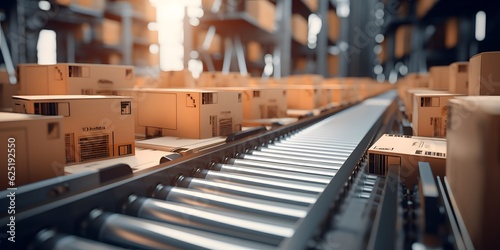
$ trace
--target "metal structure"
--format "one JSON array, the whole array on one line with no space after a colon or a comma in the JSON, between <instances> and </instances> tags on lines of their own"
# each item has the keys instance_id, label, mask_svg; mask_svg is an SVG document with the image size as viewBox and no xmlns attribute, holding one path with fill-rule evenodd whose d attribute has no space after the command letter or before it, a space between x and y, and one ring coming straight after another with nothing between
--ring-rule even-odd
<instances>
[{"instance_id":1,"label":"metal structure","mask_svg":"<svg viewBox=\"0 0 500 250\"><path fill-rule=\"evenodd\" d=\"M406 205L406 194L414 194L400 184L397 172L384 177L367 175L364 170L366 150L381 134L391 132L397 116L396 93L391 91L349 107L331 109L318 116L306 117L295 123L267 131L258 128L244 138L232 137L223 145L160 164L156 167L134 174L123 164L98 171L56 178L18 188L16 192L15 243L2 239L2 249L64 249L70 246L75 249L112 249L129 248L152 249L178 248L187 249L241 248L264 249L329 249L334 246L350 249L402 249L412 242L412 229L398 230L410 218L400 212ZM6 232L10 218L4 210L0 218L1 231ZM9 201L9 190L0 192L0 206L8 207ZM455 215L448 213L449 223L456 225ZM456 232L455 237L463 237L463 232Z\"/></svg>"}]
</instances>

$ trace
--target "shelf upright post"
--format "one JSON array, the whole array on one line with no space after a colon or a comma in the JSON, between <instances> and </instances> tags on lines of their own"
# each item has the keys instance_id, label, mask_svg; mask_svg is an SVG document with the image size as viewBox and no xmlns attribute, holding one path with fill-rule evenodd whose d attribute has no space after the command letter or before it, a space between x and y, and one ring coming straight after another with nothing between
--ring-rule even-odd
<instances>
[{"instance_id":1,"label":"shelf upright post","mask_svg":"<svg viewBox=\"0 0 500 250\"><path fill-rule=\"evenodd\" d=\"M274 77L279 78L287 76L290 74L291 64L291 42L292 38L291 31L292 0L276 0L276 21L275 23L277 27L275 34L275 40L276 45L274 50L273 57Z\"/></svg>"},{"instance_id":2,"label":"shelf upright post","mask_svg":"<svg viewBox=\"0 0 500 250\"><path fill-rule=\"evenodd\" d=\"M320 31L317 36L316 59L316 64L317 74L321 75L326 78L328 75L327 54L328 56L328 17L329 1L318 1L318 13L317 13L320 18L322 23Z\"/></svg>"}]
</instances>

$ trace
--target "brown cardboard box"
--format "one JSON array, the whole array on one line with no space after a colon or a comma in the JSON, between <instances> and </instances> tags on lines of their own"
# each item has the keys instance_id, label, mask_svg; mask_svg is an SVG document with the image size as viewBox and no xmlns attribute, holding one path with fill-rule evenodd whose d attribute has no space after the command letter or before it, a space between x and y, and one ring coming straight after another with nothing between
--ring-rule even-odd
<instances>
[{"instance_id":1,"label":"brown cardboard box","mask_svg":"<svg viewBox=\"0 0 500 250\"><path fill-rule=\"evenodd\" d=\"M341 85L338 80L339 79L333 78L328 78L323 81L323 85L322 85L324 89L328 89L330 96L328 105L329 104L344 104L348 101L345 100L346 87Z\"/></svg>"},{"instance_id":2,"label":"brown cardboard box","mask_svg":"<svg viewBox=\"0 0 500 250\"><path fill-rule=\"evenodd\" d=\"M446 173L447 178L460 213L476 249L495 249L498 244L498 233L500 229L500 200L497 193L500 188L500 159L499 155L500 149L500 96L467 96L465 97L457 97L449 101L449 118L447 138L448 142Z\"/></svg>"},{"instance_id":3,"label":"brown cardboard box","mask_svg":"<svg viewBox=\"0 0 500 250\"><path fill-rule=\"evenodd\" d=\"M135 130L143 129L146 136L158 135L200 139L227 135L241 130L242 118L242 95L240 92L222 91L217 91L194 89L134 89L132 95L134 96L138 118L138 126Z\"/></svg>"},{"instance_id":4,"label":"brown cardboard box","mask_svg":"<svg viewBox=\"0 0 500 250\"><path fill-rule=\"evenodd\" d=\"M121 22L115 20L104 18L103 18L101 22L96 25L95 30L95 39L100 42L101 42L105 45L113 46L117 46L121 44L122 38Z\"/></svg>"},{"instance_id":5,"label":"brown cardboard box","mask_svg":"<svg viewBox=\"0 0 500 250\"><path fill-rule=\"evenodd\" d=\"M207 43L206 47L203 47L204 45L205 38L207 37L208 31L204 30L201 30L197 35L196 33L197 41L196 48L200 50L204 50L208 52L210 54L217 54L221 53L222 43L222 39L220 35L216 33L214 34L210 43L207 42Z\"/></svg>"},{"instance_id":6,"label":"brown cardboard box","mask_svg":"<svg viewBox=\"0 0 500 250\"><path fill-rule=\"evenodd\" d=\"M149 47L139 46L134 48L132 51L132 59L133 65L135 65L139 67L157 67L159 64L159 54L154 54L150 52Z\"/></svg>"},{"instance_id":7,"label":"brown cardboard box","mask_svg":"<svg viewBox=\"0 0 500 250\"><path fill-rule=\"evenodd\" d=\"M196 82L197 82L196 87L234 87L249 86L249 76L244 76L239 73L235 72L231 72L226 74L222 72L202 72Z\"/></svg>"},{"instance_id":8,"label":"brown cardboard box","mask_svg":"<svg viewBox=\"0 0 500 250\"><path fill-rule=\"evenodd\" d=\"M87 95L101 94L105 95L109 94L113 94L115 89L124 88L132 88L134 85L134 66L94 64L62 63L50 65L26 64L17 64L18 75L19 95L69 95L89 94Z\"/></svg>"},{"instance_id":9,"label":"brown cardboard box","mask_svg":"<svg viewBox=\"0 0 500 250\"><path fill-rule=\"evenodd\" d=\"M245 5L248 15L256 19L257 24L263 29L271 33L275 32L275 5L267 0L252 0L250 1L245 1Z\"/></svg>"},{"instance_id":10,"label":"brown cardboard box","mask_svg":"<svg viewBox=\"0 0 500 250\"><path fill-rule=\"evenodd\" d=\"M318 8L318 1L320 0L301 0L309 9L312 12L316 12Z\"/></svg>"},{"instance_id":11,"label":"brown cardboard box","mask_svg":"<svg viewBox=\"0 0 500 250\"><path fill-rule=\"evenodd\" d=\"M452 93L456 93L466 95L468 95L468 62L456 62L449 65L449 91Z\"/></svg>"},{"instance_id":12,"label":"brown cardboard box","mask_svg":"<svg viewBox=\"0 0 500 250\"><path fill-rule=\"evenodd\" d=\"M149 21L156 21L156 9L151 3L149 0L113 0L116 2L128 2L131 6L134 11L135 12L139 14L144 20Z\"/></svg>"},{"instance_id":13,"label":"brown cardboard box","mask_svg":"<svg viewBox=\"0 0 500 250\"><path fill-rule=\"evenodd\" d=\"M458 23L458 18L454 17L447 19L445 29L446 29L445 40L445 47L448 48L455 48L458 42L458 34L459 30Z\"/></svg>"},{"instance_id":14,"label":"brown cardboard box","mask_svg":"<svg viewBox=\"0 0 500 250\"><path fill-rule=\"evenodd\" d=\"M410 88L425 88L429 87L430 76L429 74L419 73L410 73L405 77L407 80L407 84L409 87Z\"/></svg>"},{"instance_id":15,"label":"brown cardboard box","mask_svg":"<svg viewBox=\"0 0 500 250\"><path fill-rule=\"evenodd\" d=\"M328 13L328 38L332 41L337 42L339 38L341 26L340 20L337 15L335 11L336 10L329 10Z\"/></svg>"},{"instance_id":16,"label":"brown cardboard box","mask_svg":"<svg viewBox=\"0 0 500 250\"><path fill-rule=\"evenodd\" d=\"M284 87L256 86L250 87L231 87L209 88L205 88L208 90L242 92L243 120L276 118L281 118L286 116L287 104L287 92Z\"/></svg>"},{"instance_id":17,"label":"brown cardboard box","mask_svg":"<svg viewBox=\"0 0 500 250\"><path fill-rule=\"evenodd\" d=\"M18 92L18 84L11 84L10 82L8 73L6 69L2 68L0 71L0 108L5 109L11 109L12 107L12 96L17 94Z\"/></svg>"},{"instance_id":18,"label":"brown cardboard box","mask_svg":"<svg viewBox=\"0 0 500 250\"><path fill-rule=\"evenodd\" d=\"M12 187L16 187L42 180L64 175L63 169L65 161L64 154L64 137L62 133L64 128L61 116L38 116L25 114L7 113L0 113L0 138L2 142L0 146L1 151L0 158L4 167L3 171L0 171L0 190ZM9 186L7 180L13 177L15 185ZM13 165L15 169L15 175L9 174L8 171ZM8 153L16 154L14 159L11 154L9 157Z\"/></svg>"},{"instance_id":19,"label":"brown cardboard box","mask_svg":"<svg viewBox=\"0 0 500 250\"><path fill-rule=\"evenodd\" d=\"M260 61L264 61L263 58L264 54L261 46L259 43L254 41L251 41L247 43L247 56L246 56L249 61L255 62Z\"/></svg>"},{"instance_id":20,"label":"brown cardboard box","mask_svg":"<svg viewBox=\"0 0 500 250\"><path fill-rule=\"evenodd\" d=\"M429 88L435 90L441 90L448 91L449 89L449 66L432 66L434 67L430 67L429 71L430 73L430 77Z\"/></svg>"},{"instance_id":21,"label":"brown cardboard box","mask_svg":"<svg viewBox=\"0 0 500 250\"><path fill-rule=\"evenodd\" d=\"M190 71L188 70L183 70L179 71L161 71L160 74L160 79L158 87L157 85L156 87L163 88L194 88L195 86L195 82L193 77ZM156 86L144 86L153 88Z\"/></svg>"},{"instance_id":22,"label":"brown cardboard box","mask_svg":"<svg viewBox=\"0 0 500 250\"><path fill-rule=\"evenodd\" d=\"M435 137L446 138L446 132L448 100L460 95L461 94L457 94L444 92L440 93L432 92L418 92L414 94L413 103L413 112L412 121L414 136Z\"/></svg>"},{"instance_id":23,"label":"brown cardboard box","mask_svg":"<svg viewBox=\"0 0 500 250\"><path fill-rule=\"evenodd\" d=\"M500 72L497 66L500 61L500 52L483 52L472 57L469 61L469 75L468 79L469 83L469 95L473 96L476 95L500 95Z\"/></svg>"},{"instance_id":24,"label":"brown cardboard box","mask_svg":"<svg viewBox=\"0 0 500 250\"><path fill-rule=\"evenodd\" d=\"M395 45L394 52L396 57L399 58L403 57L403 56L411 51L411 42L410 37L411 39L412 26L410 25L401 25L396 29L395 38Z\"/></svg>"},{"instance_id":25,"label":"brown cardboard box","mask_svg":"<svg viewBox=\"0 0 500 250\"><path fill-rule=\"evenodd\" d=\"M287 77L287 83L290 85L321 85L323 80L323 76L314 74L299 74L297 75L291 75Z\"/></svg>"},{"instance_id":26,"label":"brown cardboard box","mask_svg":"<svg viewBox=\"0 0 500 250\"><path fill-rule=\"evenodd\" d=\"M421 18L426 15L429 10L435 5L438 0L419 0L417 3L417 17Z\"/></svg>"},{"instance_id":27,"label":"brown cardboard box","mask_svg":"<svg viewBox=\"0 0 500 250\"><path fill-rule=\"evenodd\" d=\"M338 74L339 64L339 60L340 56L336 55L333 55L329 54L328 57L328 73L330 76L334 76Z\"/></svg>"},{"instance_id":28,"label":"brown cardboard box","mask_svg":"<svg viewBox=\"0 0 500 250\"><path fill-rule=\"evenodd\" d=\"M287 93L287 105L288 109L311 110L321 107L322 101L321 85L286 85Z\"/></svg>"},{"instance_id":29,"label":"brown cardboard box","mask_svg":"<svg viewBox=\"0 0 500 250\"><path fill-rule=\"evenodd\" d=\"M413 120L414 102L414 97L415 93L419 93L421 92L425 93L429 92L433 93L434 92L444 92L442 91L436 91L425 88L417 88L413 89L407 89L406 92L405 97L406 95L404 104L407 117L410 122Z\"/></svg>"},{"instance_id":30,"label":"brown cardboard box","mask_svg":"<svg viewBox=\"0 0 500 250\"><path fill-rule=\"evenodd\" d=\"M134 139L134 113L132 113L132 98L119 96L73 95L39 95L35 96L13 96L14 112L20 113L35 114L51 116L56 115L63 116L64 129L61 131L64 135L66 163L70 164L74 163L121 156L134 155L135 144Z\"/></svg>"},{"instance_id":31,"label":"brown cardboard box","mask_svg":"<svg viewBox=\"0 0 500 250\"><path fill-rule=\"evenodd\" d=\"M400 177L402 182L409 188L417 184L418 168L418 162L421 161L429 162L434 175L443 177L446 172L446 149L447 145L445 139L412 136L384 134L368 149L368 164L367 173L385 176L390 165L400 166Z\"/></svg>"},{"instance_id":32,"label":"brown cardboard box","mask_svg":"<svg viewBox=\"0 0 500 250\"><path fill-rule=\"evenodd\" d=\"M307 45L308 43L308 22L304 17L299 14L293 14L291 18L291 22L292 36L297 42L303 45ZM248 1L251 2L253 1Z\"/></svg>"}]
</instances>

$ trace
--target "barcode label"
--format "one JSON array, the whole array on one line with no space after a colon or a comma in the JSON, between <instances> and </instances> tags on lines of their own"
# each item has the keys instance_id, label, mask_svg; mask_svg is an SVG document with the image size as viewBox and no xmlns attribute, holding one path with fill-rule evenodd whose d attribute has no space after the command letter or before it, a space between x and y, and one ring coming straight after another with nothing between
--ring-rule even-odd
<instances>
[{"instance_id":1,"label":"barcode label","mask_svg":"<svg viewBox=\"0 0 500 250\"><path fill-rule=\"evenodd\" d=\"M440 117L431 117L430 120L430 124L433 128L433 136L436 137L441 137L442 133L441 134L442 122L442 118Z\"/></svg>"},{"instance_id":2,"label":"barcode label","mask_svg":"<svg viewBox=\"0 0 500 250\"><path fill-rule=\"evenodd\" d=\"M84 95L94 95L94 90L92 89L81 89L81 94Z\"/></svg>"},{"instance_id":3,"label":"barcode label","mask_svg":"<svg viewBox=\"0 0 500 250\"><path fill-rule=\"evenodd\" d=\"M233 132L232 127L233 129L232 121L232 117L228 118L223 118L219 120L219 136L226 136L232 133Z\"/></svg>"},{"instance_id":4,"label":"barcode label","mask_svg":"<svg viewBox=\"0 0 500 250\"><path fill-rule=\"evenodd\" d=\"M467 72L468 70L468 65L458 65L458 70L459 74L461 72Z\"/></svg>"},{"instance_id":5,"label":"barcode label","mask_svg":"<svg viewBox=\"0 0 500 250\"><path fill-rule=\"evenodd\" d=\"M120 145L118 148L118 152L120 156L123 155L128 155L132 154L132 145L130 144L126 144L128 145Z\"/></svg>"},{"instance_id":6,"label":"barcode label","mask_svg":"<svg viewBox=\"0 0 500 250\"><path fill-rule=\"evenodd\" d=\"M76 162L75 153L75 152L74 133L69 133L65 134L65 147L66 163L72 163Z\"/></svg>"},{"instance_id":7,"label":"barcode label","mask_svg":"<svg viewBox=\"0 0 500 250\"><path fill-rule=\"evenodd\" d=\"M209 117L211 126L212 126L212 135L213 137L217 136L217 116L215 115L216 116L211 116Z\"/></svg>"},{"instance_id":8,"label":"barcode label","mask_svg":"<svg viewBox=\"0 0 500 250\"><path fill-rule=\"evenodd\" d=\"M437 97L421 97L420 102L420 106L423 107L439 107L439 98Z\"/></svg>"},{"instance_id":9,"label":"barcode label","mask_svg":"<svg viewBox=\"0 0 500 250\"><path fill-rule=\"evenodd\" d=\"M267 107L267 117L265 118L277 118L279 117L278 110L278 106L276 105L270 105L268 106Z\"/></svg>"},{"instance_id":10,"label":"barcode label","mask_svg":"<svg viewBox=\"0 0 500 250\"><path fill-rule=\"evenodd\" d=\"M410 138L413 136L406 135L392 134L387 134L388 137L397 137L406 138Z\"/></svg>"},{"instance_id":11,"label":"barcode label","mask_svg":"<svg viewBox=\"0 0 500 250\"><path fill-rule=\"evenodd\" d=\"M415 153L417 155L433 156L442 157L446 157L446 153L436 152L432 151L428 151L416 150Z\"/></svg>"},{"instance_id":12,"label":"barcode label","mask_svg":"<svg viewBox=\"0 0 500 250\"><path fill-rule=\"evenodd\" d=\"M90 77L90 71L89 67L77 66L69 66L68 73L69 73L69 77Z\"/></svg>"},{"instance_id":13,"label":"barcode label","mask_svg":"<svg viewBox=\"0 0 500 250\"><path fill-rule=\"evenodd\" d=\"M110 156L109 149L109 135L99 135L93 136L83 137L79 138L80 153L80 157L81 161L83 161L101 158L105 158Z\"/></svg>"},{"instance_id":14,"label":"barcode label","mask_svg":"<svg viewBox=\"0 0 500 250\"><path fill-rule=\"evenodd\" d=\"M260 91L253 91L253 97L255 98L256 97L260 97Z\"/></svg>"},{"instance_id":15,"label":"barcode label","mask_svg":"<svg viewBox=\"0 0 500 250\"><path fill-rule=\"evenodd\" d=\"M216 104L217 102L217 93L202 93L202 105L207 104Z\"/></svg>"}]
</instances>

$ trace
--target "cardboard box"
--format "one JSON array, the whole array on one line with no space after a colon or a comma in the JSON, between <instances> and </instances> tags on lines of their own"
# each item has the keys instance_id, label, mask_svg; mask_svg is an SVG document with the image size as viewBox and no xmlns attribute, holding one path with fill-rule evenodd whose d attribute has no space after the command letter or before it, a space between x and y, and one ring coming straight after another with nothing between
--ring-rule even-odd
<instances>
[{"instance_id":1,"label":"cardboard box","mask_svg":"<svg viewBox=\"0 0 500 250\"><path fill-rule=\"evenodd\" d=\"M2 163L3 169L0 173L0 190L12 187L16 187L42 180L64 175L63 169L65 161L64 152L64 138L63 133L64 125L61 116L45 116L10 113L0 113L0 138L2 142L0 145L0 159ZM10 168L15 167L14 186L8 185L8 178L14 176L8 173ZM14 154L9 156L8 152Z\"/></svg>"},{"instance_id":2,"label":"cardboard box","mask_svg":"<svg viewBox=\"0 0 500 250\"><path fill-rule=\"evenodd\" d=\"M318 0L301 0L309 9L312 12L316 12L318 8Z\"/></svg>"},{"instance_id":3,"label":"cardboard box","mask_svg":"<svg viewBox=\"0 0 500 250\"><path fill-rule=\"evenodd\" d=\"M286 85L287 95L287 108L289 109L310 110L315 109L321 107L322 101L322 96L321 91L322 87L319 85Z\"/></svg>"},{"instance_id":4,"label":"cardboard box","mask_svg":"<svg viewBox=\"0 0 500 250\"><path fill-rule=\"evenodd\" d=\"M448 93L446 92L441 93L429 92L414 93L413 104L413 114L412 121L414 136L435 137L446 138L447 111L447 101L461 94Z\"/></svg>"},{"instance_id":5,"label":"cardboard box","mask_svg":"<svg viewBox=\"0 0 500 250\"><path fill-rule=\"evenodd\" d=\"M223 41L220 35L216 33L214 33L212 37L207 37L208 31L209 30L202 30L195 34L194 35L196 38L196 47L198 50L202 50L207 52L210 54L219 54L221 53L222 45ZM207 38L212 40L207 40L207 44L205 46L205 39L208 39Z\"/></svg>"},{"instance_id":6,"label":"cardboard box","mask_svg":"<svg viewBox=\"0 0 500 250\"><path fill-rule=\"evenodd\" d=\"M14 112L20 113L35 114L50 116L56 115L63 116L64 129L61 131L64 135L65 149L65 162L69 164L94 160L121 156L134 155L134 116L132 106L132 98L119 96L98 96L76 95L55 95L47 96L40 95L36 96L13 96Z\"/></svg>"},{"instance_id":7,"label":"cardboard box","mask_svg":"<svg viewBox=\"0 0 500 250\"><path fill-rule=\"evenodd\" d=\"M449 89L449 67L447 66L432 66L434 67L430 67L429 71L430 73L430 77L429 88L435 90L441 90L448 91Z\"/></svg>"},{"instance_id":8,"label":"cardboard box","mask_svg":"<svg viewBox=\"0 0 500 250\"><path fill-rule=\"evenodd\" d=\"M384 134L368 149L368 164L367 173L385 176L390 165L395 165L400 167L400 176L401 180L407 187L412 188L417 184L418 166L418 161L429 162L434 175L443 177L446 172L446 139L423 137L400 135Z\"/></svg>"},{"instance_id":9,"label":"cardboard box","mask_svg":"<svg viewBox=\"0 0 500 250\"><path fill-rule=\"evenodd\" d=\"M470 58L469 63L469 75L468 79L469 83L469 95L473 96L482 95L500 95L500 72L496 66L500 60L500 52L484 52L474 56Z\"/></svg>"},{"instance_id":10,"label":"cardboard box","mask_svg":"<svg viewBox=\"0 0 500 250\"><path fill-rule=\"evenodd\" d=\"M408 119L408 121L412 121L414 106L414 97L415 93L419 93L424 92L422 93L432 92L430 93L439 92L445 92L443 91L439 91L431 90L427 88L417 88L413 89L407 89L405 94L404 103L406 115Z\"/></svg>"},{"instance_id":11,"label":"cardboard box","mask_svg":"<svg viewBox=\"0 0 500 250\"><path fill-rule=\"evenodd\" d=\"M466 95L468 95L468 62L456 62L449 65L449 91L452 93L456 93Z\"/></svg>"},{"instance_id":12,"label":"cardboard box","mask_svg":"<svg viewBox=\"0 0 500 250\"><path fill-rule=\"evenodd\" d=\"M222 91L217 91L194 89L136 89L131 91L135 92L132 96L136 97L135 102L137 113L137 125L136 130L142 130L146 137L171 136L185 138L201 139L219 136L226 136L230 134L241 130L242 118L242 95L240 92Z\"/></svg>"},{"instance_id":13,"label":"cardboard box","mask_svg":"<svg viewBox=\"0 0 500 250\"><path fill-rule=\"evenodd\" d=\"M195 81L193 77L191 72L188 70L181 70L179 71L162 71L160 72L160 76L159 85L156 87L163 88L194 88L195 86ZM146 87L150 87L152 88L156 86L144 86Z\"/></svg>"},{"instance_id":14,"label":"cardboard box","mask_svg":"<svg viewBox=\"0 0 500 250\"><path fill-rule=\"evenodd\" d=\"M18 84L11 84L10 82L8 73L6 69L0 69L0 108L5 109L11 109L12 107L12 96L17 94L18 92Z\"/></svg>"},{"instance_id":15,"label":"cardboard box","mask_svg":"<svg viewBox=\"0 0 500 250\"><path fill-rule=\"evenodd\" d=\"M331 41L336 42L338 41L340 34L341 27L341 23L339 18L337 15L335 10L329 10L328 13L328 37Z\"/></svg>"},{"instance_id":16,"label":"cardboard box","mask_svg":"<svg viewBox=\"0 0 500 250\"><path fill-rule=\"evenodd\" d=\"M259 26L270 33L273 33L275 30L275 5L267 0L252 0L250 1L245 1L245 8L248 15L254 18Z\"/></svg>"},{"instance_id":17,"label":"cardboard box","mask_svg":"<svg viewBox=\"0 0 500 250\"><path fill-rule=\"evenodd\" d=\"M394 53L397 58L400 58L407 54L411 51L411 40L412 26L410 25L401 25L396 29L395 36L395 42Z\"/></svg>"},{"instance_id":18,"label":"cardboard box","mask_svg":"<svg viewBox=\"0 0 500 250\"><path fill-rule=\"evenodd\" d=\"M329 54L328 57L328 73L331 77L332 76L338 75L339 65L340 57L337 55L333 55Z\"/></svg>"},{"instance_id":19,"label":"cardboard box","mask_svg":"<svg viewBox=\"0 0 500 250\"><path fill-rule=\"evenodd\" d=\"M249 76L244 76L239 73L235 72L231 72L226 74L222 72L202 72L199 77L196 84L197 87L234 87L249 86Z\"/></svg>"},{"instance_id":20,"label":"cardboard box","mask_svg":"<svg viewBox=\"0 0 500 250\"><path fill-rule=\"evenodd\" d=\"M156 9L151 3L149 0L114 0L114 2L128 2L132 8L136 13L147 21L156 21Z\"/></svg>"},{"instance_id":21,"label":"cardboard box","mask_svg":"<svg viewBox=\"0 0 500 250\"><path fill-rule=\"evenodd\" d=\"M458 44L459 28L458 18L454 17L447 19L445 26L445 47L449 49L454 48Z\"/></svg>"},{"instance_id":22,"label":"cardboard box","mask_svg":"<svg viewBox=\"0 0 500 250\"><path fill-rule=\"evenodd\" d=\"M246 57L248 60L253 62L264 61L264 53L261 44L255 41L251 41L247 43L246 51Z\"/></svg>"},{"instance_id":23,"label":"cardboard box","mask_svg":"<svg viewBox=\"0 0 500 250\"><path fill-rule=\"evenodd\" d=\"M287 80L287 84L294 85L321 85L323 80L323 76L314 74L300 74L296 75L291 75L286 78Z\"/></svg>"},{"instance_id":24,"label":"cardboard box","mask_svg":"<svg viewBox=\"0 0 500 250\"><path fill-rule=\"evenodd\" d=\"M417 8L416 13L417 11L417 17L420 18L424 17L431 8L435 5L438 0L419 0L417 3Z\"/></svg>"},{"instance_id":25,"label":"cardboard box","mask_svg":"<svg viewBox=\"0 0 500 250\"><path fill-rule=\"evenodd\" d=\"M337 79L339 78L329 78L324 80L322 85L324 89L329 89L330 98L329 99L329 103L332 104L344 104L347 102L346 99L346 87L341 85L339 80Z\"/></svg>"},{"instance_id":26,"label":"cardboard box","mask_svg":"<svg viewBox=\"0 0 500 250\"><path fill-rule=\"evenodd\" d=\"M299 14L292 14L291 21L292 37L299 43L303 45L307 45L308 43L308 22L304 17ZM249 1L247 2L251 2L253 1Z\"/></svg>"},{"instance_id":27,"label":"cardboard box","mask_svg":"<svg viewBox=\"0 0 500 250\"><path fill-rule=\"evenodd\" d=\"M287 90L282 87L257 87L231 87L211 88L207 88L208 90L225 91L232 91L242 93L243 119L245 120L256 119L279 118L285 117L287 108Z\"/></svg>"},{"instance_id":28,"label":"cardboard box","mask_svg":"<svg viewBox=\"0 0 500 250\"><path fill-rule=\"evenodd\" d=\"M50 65L26 64L20 64L17 66L19 90L19 95L79 95L83 94L87 95L102 94L102 95L113 94L115 89L124 88L132 88L134 85L134 66L91 64L61 63Z\"/></svg>"},{"instance_id":29,"label":"cardboard box","mask_svg":"<svg viewBox=\"0 0 500 250\"><path fill-rule=\"evenodd\" d=\"M132 61L133 65L135 65L139 67L149 67L151 68L158 67L159 63L159 54L154 54L150 52L149 47L139 46L140 47L135 47L132 51Z\"/></svg>"},{"instance_id":30,"label":"cardboard box","mask_svg":"<svg viewBox=\"0 0 500 250\"><path fill-rule=\"evenodd\" d=\"M101 42L105 45L112 46L117 46L121 44L122 39L122 35L121 22L114 20L106 18L103 18L102 21L95 26L95 40Z\"/></svg>"},{"instance_id":31,"label":"cardboard box","mask_svg":"<svg viewBox=\"0 0 500 250\"><path fill-rule=\"evenodd\" d=\"M500 202L497 193L500 188L500 159L499 155L500 149L500 96L466 96L453 99L449 101L449 118L447 138L448 142L446 173L447 178L460 213L476 249L495 249L498 244L498 233L500 229Z\"/></svg>"},{"instance_id":32,"label":"cardboard box","mask_svg":"<svg viewBox=\"0 0 500 250\"><path fill-rule=\"evenodd\" d=\"M425 88L429 87L430 76L429 74L419 73L410 73L404 77L407 79L407 84L409 87L410 88Z\"/></svg>"}]
</instances>

